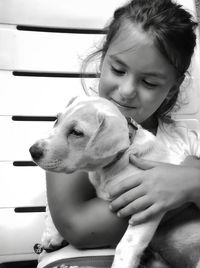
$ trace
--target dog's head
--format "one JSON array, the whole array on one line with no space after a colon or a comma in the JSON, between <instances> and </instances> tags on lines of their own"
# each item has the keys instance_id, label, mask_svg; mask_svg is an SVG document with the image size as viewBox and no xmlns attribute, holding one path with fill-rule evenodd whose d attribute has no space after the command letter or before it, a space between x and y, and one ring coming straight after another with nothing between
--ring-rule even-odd
<instances>
[{"instance_id":1,"label":"dog's head","mask_svg":"<svg viewBox=\"0 0 200 268\"><path fill-rule=\"evenodd\" d=\"M34 161L42 168L49 171L71 173L78 169L82 169L90 171L103 167L110 163L118 154L126 150L130 146L129 133L127 122L125 118L120 112L116 106L106 99L98 97L77 97L70 102L63 113L59 114L52 132L48 138L40 140L30 147L30 152Z\"/></svg>"}]
</instances>

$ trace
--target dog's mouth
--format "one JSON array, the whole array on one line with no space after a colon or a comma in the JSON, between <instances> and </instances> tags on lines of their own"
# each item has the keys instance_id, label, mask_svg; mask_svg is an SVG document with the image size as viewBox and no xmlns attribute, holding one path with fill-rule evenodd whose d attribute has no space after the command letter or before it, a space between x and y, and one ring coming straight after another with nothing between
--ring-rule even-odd
<instances>
[{"instance_id":1,"label":"dog's mouth","mask_svg":"<svg viewBox=\"0 0 200 268\"><path fill-rule=\"evenodd\" d=\"M41 161L36 164L46 171L58 173L65 172L63 173L69 174L74 172L76 168L74 167L67 167L65 166L63 161L58 159L50 161L46 161L48 162L42 161Z\"/></svg>"},{"instance_id":2,"label":"dog's mouth","mask_svg":"<svg viewBox=\"0 0 200 268\"><path fill-rule=\"evenodd\" d=\"M59 170L61 166L62 161L57 159L56 160L48 161L49 162L43 161L39 161L37 164L42 168L45 170L50 171L55 170Z\"/></svg>"},{"instance_id":3,"label":"dog's mouth","mask_svg":"<svg viewBox=\"0 0 200 268\"><path fill-rule=\"evenodd\" d=\"M138 125L135 120L134 121L132 117L126 117L126 118L128 125L132 127L135 131L138 130Z\"/></svg>"}]
</instances>

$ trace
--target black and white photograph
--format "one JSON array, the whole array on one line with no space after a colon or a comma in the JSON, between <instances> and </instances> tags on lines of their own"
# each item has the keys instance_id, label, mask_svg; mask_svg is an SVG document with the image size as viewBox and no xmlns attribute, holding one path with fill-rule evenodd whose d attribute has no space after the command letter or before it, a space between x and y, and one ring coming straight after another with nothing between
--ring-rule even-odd
<instances>
[{"instance_id":1,"label":"black and white photograph","mask_svg":"<svg viewBox=\"0 0 200 268\"><path fill-rule=\"evenodd\" d=\"M0 214L0 268L200 268L200 0L0 0Z\"/></svg>"}]
</instances>

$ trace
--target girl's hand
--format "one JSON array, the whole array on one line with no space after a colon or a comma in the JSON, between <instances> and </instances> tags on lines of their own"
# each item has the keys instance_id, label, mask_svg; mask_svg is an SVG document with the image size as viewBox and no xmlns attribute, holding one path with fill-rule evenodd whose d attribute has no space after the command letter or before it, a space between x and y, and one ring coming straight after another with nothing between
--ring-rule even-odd
<instances>
[{"instance_id":1,"label":"girl's hand","mask_svg":"<svg viewBox=\"0 0 200 268\"><path fill-rule=\"evenodd\" d=\"M139 174L128 177L118 184L110 183L110 197L113 199L110 205L111 210L117 212L118 217L124 217L131 216L129 223L132 224L138 224L145 221L159 213L163 213L176 208L184 204L184 203L193 201L192 196L196 187L195 182L199 184L199 180L192 181L192 178L199 178L199 170L197 169L184 166L168 164L140 159L137 158L131 154L130 158L130 162L142 170ZM198 174L191 173L198 171Z\"/></svg>"}]
</instances>

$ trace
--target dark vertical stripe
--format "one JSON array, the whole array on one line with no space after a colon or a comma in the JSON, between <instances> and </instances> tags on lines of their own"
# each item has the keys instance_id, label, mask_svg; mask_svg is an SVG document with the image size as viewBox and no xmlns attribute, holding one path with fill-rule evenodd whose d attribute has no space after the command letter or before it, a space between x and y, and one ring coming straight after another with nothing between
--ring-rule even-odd
<instances>
[{"instance_id":1,"label":"dark vertical stripe","mask_svg":"<svg viewBox=\"0 0 200 268\"><path fill-rule=\"evenodd\" d=\"M100 29L82 28L67 28L49 27L31 26L21 25L17 25L17 30L26 31L46 32L58 33L83 34L106 34L107 31L104 29Z\"/></svg>"},{"instance_id":2,"label":"dark vertical stripe","mask_svg":"<svg viewBox=\"0 0 200 268\"><path fill-rule=\"evenodd\" d=\"M92 73L78 73L72 72L74 73L66 72L42 72L24 71L20 71L14 70L12 74L15 76L22 76L39 77L46 77L63 78L96 78L100 76L100 74Z\"/></svg>"},{"instance_id":3,"label":"dark vertical stripe","mask_svg":"<svg viewBox=\"0 0 200 268\"><path fill-rule=\"evenodd\" d=\"M23 167L27 166L25 167L32 166L38 166L32 161L14 161L13 164L13 166L18 167L20 167L25 166Z\"/></svg>"},{"instance_id":4,"label":"dark vertical stripe","mask_svg":"<svg viewBox=\"0 0 200 268\"><path fill-rule=\"evenodd\" d=\"M17 207L13 210L17 213L27 213L40 212L44 212L46 211L46 207L44 206L35 206L31 207Z\"/></svg>"},{"instance_id":5,"label":"dark vertical stripe","mask_svg":"<svg viewBox=\"0 0 200 268\"><path fill-rule=\"evenodd\" d=\"M54 121L58 118L55 116L28 116L14 115L13 117L12 115L12 120L15 121Z\"/></svg>"}]
</instances>

